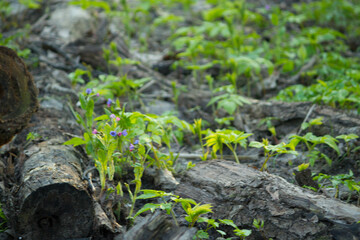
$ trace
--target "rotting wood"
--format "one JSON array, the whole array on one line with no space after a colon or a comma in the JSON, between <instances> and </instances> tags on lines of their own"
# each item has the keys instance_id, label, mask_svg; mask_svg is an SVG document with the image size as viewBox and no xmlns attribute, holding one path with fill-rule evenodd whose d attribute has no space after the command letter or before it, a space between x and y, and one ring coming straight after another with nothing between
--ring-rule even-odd
<instances>
[{"instance_id":1,"label":"rotting wood","mask_svg":"<svg viewBox=\"0 0 360 240\"><path fill-rule=\"evenodd\" d=\"M173 221L169 216L164 213L158 211L153 214L147 216L141 220L133 227L121 238L123 236L119 236L119 238L115 238L115 240L121 239L126 240L146 240L150 239L167 240L191 240L195 234L197 229L195 228L180 227L176 227Z\"/></svg>"},{"instance_id":2,"label":"rotting wood","mask_svg":"<svg viewBox=\"0 0 360 240\"><path fill-rule=\"evenodd\" d=\"M10 141L15 134L19 133L22 129L26 127L32 114L38 109L37 92L33 79L30 73L29 73L25 64L12 49L6 47L0 46L0 125L0 146Z\"/></svg>"},{"instance_id":3,"label":"rotting wood","mask_svg":"<svg viewBox=\"0 0 360 240\"><path fill-rule=\"evenodd\" d=\"M275 128L279 136L284 136L290 133L296 134L302 123L308 114L310 109L313 107L312 111L308 118L310 120L314 118L323 117L323 124L321 125L312 126L312 131L315 135L320 136L328 134L332 136L337 136L343 134L348 134L352 133L360 135L360 118L356 116L337 109L332 108L328 106L313 105L311 102L291 102L269 101L262 101L253 99L249 99L252 103L242 106L240 111L245 125L249 127L251 130L258 129L265 131L267 131L267 125L259 126L259 122L264 119L272 116L274 119L272 123Z\"/></svg>"},{"instance_id":4,"label":"rotting wood","mask_svg":"<svg viewBox=\"0 0 360 240\"><path fill-rule=\"evenodd\" d=\"M267 238L290 240L295 239L315 239L320 236L324 239L332 239L336 235L346 234L354 239L360 236L360 230L356 224L360 219L360 208L325 196L300 187L290 183L278 176L256 170L241 164L220 160L201 162L185 174L175 193L185 198L191 198L202 204L209 203L214 206L211 218L220 219L231 219L241 228L251 228L253 219L260 219L265 221L264 232ZM256 239L261 236L254 229L253 234L247 239Z\"/></svg>"},{"instance_id":5,"label":"rotting wood","mask_svg":"<svg viewBox=\"0 0 360 240\"><path fill-rule=\"evenodd\" d=\"M52 239L57 240L73 238L89 237L93 228L94 214L94 210L92 197L87 193L87 183L82 180L81 176L82 168L80 160L73 150L68 147L60 145L49 145L48 141L37 145L33 145L27 152L30 157L25 162L21 172L21 178L19 188L15 196L18 201L19 208L16 214L16 219L14 223L17 237L22 237L26 239Z\"/></svg>"}]
</instances>

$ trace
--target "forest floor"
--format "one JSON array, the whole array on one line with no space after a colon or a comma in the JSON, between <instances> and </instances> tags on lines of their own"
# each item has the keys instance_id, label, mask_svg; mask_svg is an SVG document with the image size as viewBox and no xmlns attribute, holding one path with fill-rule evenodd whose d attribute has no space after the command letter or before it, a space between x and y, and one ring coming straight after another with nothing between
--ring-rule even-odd
<instances>
[{"instance_id":1,"label":"forest floor","mask_svg":"<svg viewBox=\"0 0 360 240\"><path fill-rule=\"evenodd\" d=\"M146 218L140 214L134 223L133 212L154 201L139 198L133 209L130 205L138 186L136 180L140 181L141 189L157 189L187 196L185 185L192 174L197 171L206 174L205 162L218 160L238 162L255 170L276 175L295 185L307 185L307 191L323 195L330 199L336 198L359 209L360 189L360 120L359 116L360 102L360 30L359 26L360 4L356 5L356 1L285 1L259 1L253 4L242 1L149 1L112 2L104 1L47 1L26 7L13 1L0 2L0 45L11 47L24 59L39 91L40 110L32 117L29 127L16 136L10 143L0 148L1 193L3 218L0 222L4 232L0 239L11 239L17 235L12 219L21 206L13 207L17 201L14 197L23 180L21 173L25 161L33 154L34 148L62 144L69 140L81 157L83 172L93 171L94 199L100 203L113 225L111 236L128 236L125 232ZM118 136L117 149L110 154L115 164L100 170L101 153L92 150L105 140L109 152L113 132ZM257 231L250 239L263 239L263 232L249 223L244 224L238 219L236 225ZM112 199L110 210L106 208L105 194ZM211 240L221 236L220 232L209 232ZM123 204L115 203L123 193L126 199ZM273 226L266 238L276 234ZM188 220L180 221L180 225L193 224ZM140 176L132 173L134 169L140 169ZM310 231L303 239L313 239ZM207 234L198 235L198 239L205 239ZM229 235L245 237L246 233ZM102 180L102 175L106 176L106 187ZM198 229L204 228L203 223L198 223ZM279 235L273 239L287 239ZM149 165L158 167L144 170Z\"/></svg>"}]
</instances>

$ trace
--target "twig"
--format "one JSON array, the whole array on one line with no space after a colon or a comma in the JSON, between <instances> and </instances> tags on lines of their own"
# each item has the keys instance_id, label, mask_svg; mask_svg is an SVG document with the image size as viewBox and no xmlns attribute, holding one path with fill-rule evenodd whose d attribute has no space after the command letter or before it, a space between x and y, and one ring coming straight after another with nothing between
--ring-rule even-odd
<instances>
[{"instance_id":1,"label":"twig","mask_svg":"<svg viewBox=\"0 0 360 240\"><path fill-rule=\"evenodd\" d=\"M313 111L316 105L317 104L313 104L309 110L304 120L301 125L303 125L308 119L309 117ZM299 135L302 131L302 129L300 125L300 129L298 131L297 135Z\"/></svg>"}]
</instances>

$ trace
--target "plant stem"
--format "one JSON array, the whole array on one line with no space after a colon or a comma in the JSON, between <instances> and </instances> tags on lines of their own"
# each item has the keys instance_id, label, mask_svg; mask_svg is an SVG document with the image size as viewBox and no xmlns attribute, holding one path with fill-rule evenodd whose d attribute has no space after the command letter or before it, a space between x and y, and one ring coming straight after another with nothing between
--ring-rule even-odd
<instances>
[{"instance_id":1,"label":"plant stem","mask_svg":"<svg viewBox=\"0 0 360 240\"><path fill-rule=\"evenodd\" d=\"M266 158L260 170L261 171L263 171L265 167L267 162L271 156L269 153L268 153Z\"/></svg>"}]
</instances>

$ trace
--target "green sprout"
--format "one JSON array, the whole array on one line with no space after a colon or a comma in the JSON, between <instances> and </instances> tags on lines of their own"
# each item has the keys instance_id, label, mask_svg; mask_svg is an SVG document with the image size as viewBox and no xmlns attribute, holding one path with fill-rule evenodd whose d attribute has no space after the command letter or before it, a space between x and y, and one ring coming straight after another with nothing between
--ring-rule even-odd
<instances>
[{"instance_id":1,"label":"green sprout","mask_svg":"<svg viewBox=\"0 0 360 240\"><path fill-rule=\"evenodd\" d=\"M262 142L260 142L254 141L250 142L249 147L262 148L263 148L265 156L265 160L260 170L262 172L265 168L266 170L266 165L269 159L280 154L289 154L298 155L298 153L293 146L285 144L286 143L282 142L276 145L271 145L267 139L263 139Z\"/></svg>"}]
</instances>

